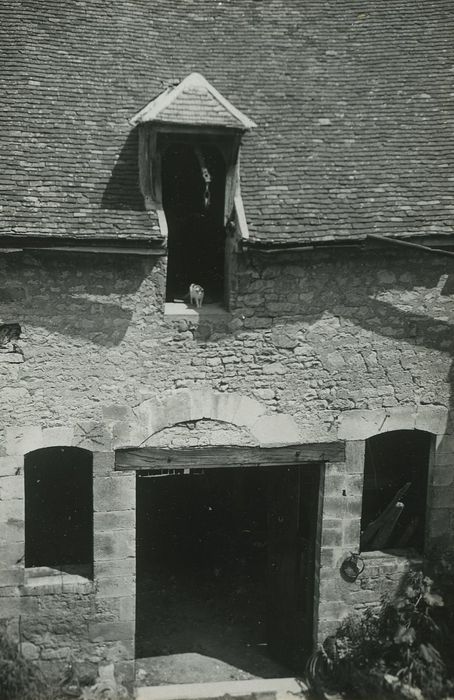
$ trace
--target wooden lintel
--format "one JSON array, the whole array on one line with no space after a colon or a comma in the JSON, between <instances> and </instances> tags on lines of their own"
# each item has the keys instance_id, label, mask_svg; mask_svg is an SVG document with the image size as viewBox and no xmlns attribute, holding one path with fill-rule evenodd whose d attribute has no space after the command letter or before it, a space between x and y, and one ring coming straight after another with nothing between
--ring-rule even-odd
<instances>
[{"instance_id":1,"label":"wooden lintel","mask_svg":"<svg viewBox=\"0 0 454 700\"><path fill-rule=\"evenodd\" d=\"M269 448L253 447L232 447L226 446L170 449L150 447L120 449L116 451L115 466L117 470L145 469L147 470L169 468L212 468L248 466L292 466L319 462L342 461L346 458L344 444L340 442L318 443Z\"/></svg>"}]
</instances>

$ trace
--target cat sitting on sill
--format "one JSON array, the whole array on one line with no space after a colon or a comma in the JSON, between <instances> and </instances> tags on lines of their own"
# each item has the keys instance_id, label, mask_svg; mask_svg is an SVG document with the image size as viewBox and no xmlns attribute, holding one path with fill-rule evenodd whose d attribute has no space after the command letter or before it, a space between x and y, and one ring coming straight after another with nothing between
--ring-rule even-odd
<instances>
[{"instance_id":1,"label":"cat sitting on sill","mask_svg":"<svg viewBox=\"0 0 454 700\"><path fill-rule=\"evenodd\" d=\"M201 308L203 303L204 295L204 288L197 284L193 283L189 286L189 291L190 305L194 304L197 308Z\"/></svg>"}]
</instances>

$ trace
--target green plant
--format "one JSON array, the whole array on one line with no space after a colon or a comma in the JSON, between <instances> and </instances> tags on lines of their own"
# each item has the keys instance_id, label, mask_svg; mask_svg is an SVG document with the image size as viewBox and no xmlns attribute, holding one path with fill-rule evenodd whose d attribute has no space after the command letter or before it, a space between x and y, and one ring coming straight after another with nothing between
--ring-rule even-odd
<instances>
[{"instance_id":1,"label":"green plant","mask_svg":"<svg viewBox=\"0 0 454 700\"><path fill-rule=\"evenodd\" d=\"M362 616L351 616L342 623L334 636L324 641L323 653L331 682L339 689L347 693L349 698L406 698L439 700L454 689L454 685L450 679L444 655L446 646L444 642L445 633L437 620L436 611L443 606L443 598L433 590L433 581L419 572L410 574L401 594L393 600L384 601L380 607L367 609Z\"/></svg>"},{"instance_id":2,"label":"green plant","mask_svg":"<svg viewBox=\"0 0 454 700\"><path fill-rule=\"evenodd\" d=\"M17 644L10 639L4 626L0 626L0 697L3 700L50 700L52 696L47 685L37 667L21 655Z\"/></svg>"}]
</instances>

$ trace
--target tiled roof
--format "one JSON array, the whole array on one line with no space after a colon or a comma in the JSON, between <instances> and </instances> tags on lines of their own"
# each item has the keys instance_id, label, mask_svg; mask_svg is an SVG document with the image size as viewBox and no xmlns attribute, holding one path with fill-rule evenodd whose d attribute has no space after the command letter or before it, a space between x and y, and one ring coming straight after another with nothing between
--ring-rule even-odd
<instances>
[{"instance_id":1,"label":"tiled roof","mask_svg":"<svg viewBox=\"0 0 454 700\"><path fill-rule=\"evenodd\" d=\"M371 233L396 236L453 234L454 230L454 12L451 0L291 0L168 0L159 3L146 0L3 0L0 4L0 88L2 103L0 110L0 235L145 238L158 236L158 224L144 209L138 186L137 133L128 120L172 81L197 70L258 126L245 136L241 159L242 193L252 241L324 240L359 237Z\"/></svg>"}]
</instances>

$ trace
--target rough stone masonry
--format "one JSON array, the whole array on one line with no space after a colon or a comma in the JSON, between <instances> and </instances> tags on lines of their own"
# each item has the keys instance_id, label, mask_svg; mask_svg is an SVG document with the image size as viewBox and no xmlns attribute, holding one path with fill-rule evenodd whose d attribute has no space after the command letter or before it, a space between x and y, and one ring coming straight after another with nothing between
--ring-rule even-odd
<instances>
[{"instance_id":1,"label":"rough stone masonry","mask_svg":"<svg viewBox=\"0 0 454 700\"><path fill-rule=\"evenodd\" d=\"M231 283L231 312L197 319L164 315L165 262L122 255L47 252L1 255L3 287L0 291L2 318L23 325L23 356L0 355L2 422L0 436L0 615L17 634L19 622L23 653L48 665L73 656L79 663L114 664L118 677L128 682L133 674L135 619L135 476L114 470L115 449L122 446L281 445L339 441L345 448L345 459L326 464L322 497L316 580L316 633L321 640L349 610L378 602L381 594L396 587L407 568L421 565L421 560L405 554L370 553L363 573L354 584L343 581L338 569L345 556L359 548L364 441L376 433L401 429L421 429L434 435L428 499L426 550L451 546L454 529L454 441L451 410L453 337L452 264L448 259L417 252L330 249L289 254L245 253L238 257L236 274ZM78 446L94 453L94 579L24 569L24 506L23 455L46 446Z\"/></svg>"}]
</instances>

